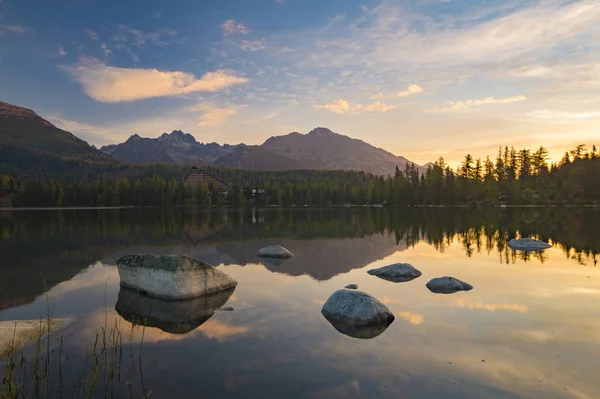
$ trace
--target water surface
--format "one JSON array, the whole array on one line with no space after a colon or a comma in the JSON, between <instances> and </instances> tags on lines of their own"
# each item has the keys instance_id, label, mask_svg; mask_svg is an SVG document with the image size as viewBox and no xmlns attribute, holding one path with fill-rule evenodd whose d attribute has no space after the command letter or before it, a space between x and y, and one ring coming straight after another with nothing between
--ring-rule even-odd
<instances>
[{"instance_id":1,"label":"water surface","mask_svg":"<svg viewBox=\"0 0 600 399\"><path fill-rule=\"evenodd\" d=\"M52 317L70 317L73 321L62 333L65 357L63 379L76 381L99 331L116 325L123 333L124 357L132 357L126 372L113 389L115 397L138 397L150 393L152 397L289 398L381 397L386 398L597 398L600 386L596 373L600 366L600 279L598 267L600 210L567 209L480 210L468 209L366 209L209 211L142 209L0 212L0 321L46 317L48 303ZM240 283L223 306L235 308L230 312L217 311L197 326L186 322L161 324L149 319L132 326L130 312L161 307L120 288L115 259L123 254L138 253L186 254L217 266ZM334 291L352 283L384 302L397 317L387 330L373 339L355 339L339 332L319 313L324 302ZM366 274L367 270L397 262L411 263L424 274L411 282L394 283ZM452 275L474 285L473 291L446 295L432 294L424 285L430 278ZM552 243L553 248L541 253L514 252L505 245L515 236L536 237ZM265 261L254 256L257 249L270 244L282 244L297 255L288 261ZM185 309L173 308L172 315L185 314ZM102 385L97 397L105 396ZM56 350L57 337L50 338Z\"/></svg>"}]
</instances>

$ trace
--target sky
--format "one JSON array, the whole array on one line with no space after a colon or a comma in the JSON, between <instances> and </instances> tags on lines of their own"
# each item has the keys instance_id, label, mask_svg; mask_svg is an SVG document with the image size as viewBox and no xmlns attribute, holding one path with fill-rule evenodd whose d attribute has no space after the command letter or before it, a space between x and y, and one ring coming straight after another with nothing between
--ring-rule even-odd
<instances>
[{"instance_id":1,"label":"sky","mask_svg":"<svg viewBox=\"0 0 600 399\"><path fill-rule=\"evenodd\" d=\"M547 147L555 160L577 144L600 144L600 0L565 1L465 0L151 0L111 0L97 1L65 0L0 0L0 100L33 109L49 121L97 146L122 142L134 133L151 138L176 129L191 133L201 142L261 144L270 137L295 132L306 133L316 127L327 127L338 133L357 138L423 165L442 156L455 165L468 153L476 157L495 156L500 145L527 148Z\"/></svg>"}]
</instances>

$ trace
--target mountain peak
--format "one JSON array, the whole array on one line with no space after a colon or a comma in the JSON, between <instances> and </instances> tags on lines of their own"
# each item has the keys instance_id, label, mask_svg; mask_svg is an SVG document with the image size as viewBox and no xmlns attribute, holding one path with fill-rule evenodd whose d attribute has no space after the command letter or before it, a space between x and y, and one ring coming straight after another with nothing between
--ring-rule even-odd
<instances>
[{"instance_id":1,"label":"mountain peak","mask_svg":"<svg viewBox=\"0 0 600 399\"><path fill-rule=\"evenodd\" d=\"M338 135L329 129L322 127L317 127L308 133L308 136L315 137L320 137L333 136Z\"/></svg>"}]
</instances>

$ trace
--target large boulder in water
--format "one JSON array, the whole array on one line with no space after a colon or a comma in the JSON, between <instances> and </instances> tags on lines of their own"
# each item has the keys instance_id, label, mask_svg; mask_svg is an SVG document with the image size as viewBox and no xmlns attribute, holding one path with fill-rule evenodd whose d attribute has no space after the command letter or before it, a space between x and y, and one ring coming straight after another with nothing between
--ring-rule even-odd
<instances>
[{"instance_id":1,"label":"large boulder in water","mask_svg":"<svg viewBox=\"0 0 600 399\"><path fill-rule=\"evenodd\" d=\"M429 281L426 285L429 290L435 293L445 294L449 294L454 293L460 291L469 291L473 289L473 286L467 283L453 277L445 277L435 278Z\"/></svg>"},{"instance_id":2,"label":"large boulder in water","mask_svg":"<svg viewBox=\"0 0 600 399\"><path fill-rule=\"evenodd\" d=\"M369 270L367 274L373 275L386 280L394 282L405 282L410 281L421 276L423 274L411 265L407 263L398 263L395 264L376 269Z\"/></svg>"},{"instance_id":3,"label":"large boulder in water","mask_svg":"<svg viewBox=\"0 0 600 399\"><path fill-rule=\"evenodd\" d=\"M390 310L382 303L370 295L364 292L355 290L341 289L331 295L322 308L321 312L326 319L339 331L352 337L365 339L372 338L382 333L394 320L394 316Z\"/></svg>"},{"instance_id":4,"label":"large boulder in water","mask_svg":"<svg viewBox=\"0 0 600 399\"><path fill-rule=\"evenodd\" d=\"M294 255L290 251L283 247L279 245L271 245L273 246L268 246L261 249L257 252L257 256L261 257L281 259L287 259L292 257Z\"/></svg>"},{"instance_id":5,"label":"large boulder in water","mask_svg":"<svg viewBox=\"0 0 600 399\"><path fill-rule=\"evenodd\" d=\"M143 255L127 255L117 259L117 263L121 286L132 289L153 297L169 300L175 300L190 299L237 287L237 282L228 275L205 263L184 255L171 255L161 256L149 254Z\"/></svg>"},{"instance_id":6,"label":"large boulder in water","mask_svg":"<svg viewBox=\"0 0 600 399\"><path fill-rule=\"evenodd\" d=\"M514 250L531 251L541 251L552 247L550 244L537 240L530 238L522 238L520 239L511 239L508 244L509 247Z\"/></svg>"},{"instance_id":7,"label":"large boulder in water","mask_svg":"<svg viewBox=\"0 0 600 399\"><path fill-rule=\"evenodd\" d=\"M184 334L194 330L212 317L214 313L223 307L233 293L235 288L228 289L186 300L171 301L150 297L139 292L125 287L121 287L115 309L120 316L133 324L141 325L158 328L163 331L174 334Z\"/></svg>"}]
</instances>

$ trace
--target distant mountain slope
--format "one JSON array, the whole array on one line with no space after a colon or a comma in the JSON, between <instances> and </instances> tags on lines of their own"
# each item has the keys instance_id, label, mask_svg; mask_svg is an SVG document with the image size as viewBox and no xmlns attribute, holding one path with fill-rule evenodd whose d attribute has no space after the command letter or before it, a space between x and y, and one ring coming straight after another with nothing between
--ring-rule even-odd
<instances>
[{"instance_id":1,"label":"distant mountain slope","mask_svg":"<svg viewBox=\"0 0 600 399\"><path fill-rule=\"evenodd\" d=\"M98 150L69 132L60 129L41 117L31 110L6 103L0 101L0 144L18 146L66 156L91 155L98 154Z\"/></svg>"},{"instance_id":2,"label":"distant mountain slope","mask_svg":"<svg viewBox=\"0 0 600 399\"><path fill-rule=\"evenodd\" d=\"M177 130L169 134L165 133L161 136L155 139L149 138L143 138L136 134L132 136L125 142L121 144L105 146L100 149L103 152L110 155L114 158L126 162L136 163L149 162L182 163L214 163L217 158L228 155L237 147L226 144L222 146L215 143L204 144L198 143L192 135Z\"/></svg>"},{"instance_id":3,"label":"distant mountain slope","mask_svg":"<svg viewBox=\"0 0 600 399\"><path fill-rule=\"evenodd\" d=\"M305 135L298 133L293 133L283 136L272 137L259 147L255 147L251 150L234 152L225 158L217 160L217 164L241 168L284 169L358 170L380 175L394 174L396 166L404 169L405 164L411 162L405 158L398 156L359 140L337 134L326 128L318 128Z\"/></svg>"},{"instance_id":4,"label":"distant mountain slope","mask_svg":"<svg viewBox=\"0 0 600 399\"><path fill-rule=\"evenodd\" d=\"M315 164L310 161L300 160L294 159L262 147L260 146L246 146L240 145L231 153L216 160L216 164L222 166L236 168L264 170L296 170L319 169L318 165Z\"/></svg>"}]
</instances>

